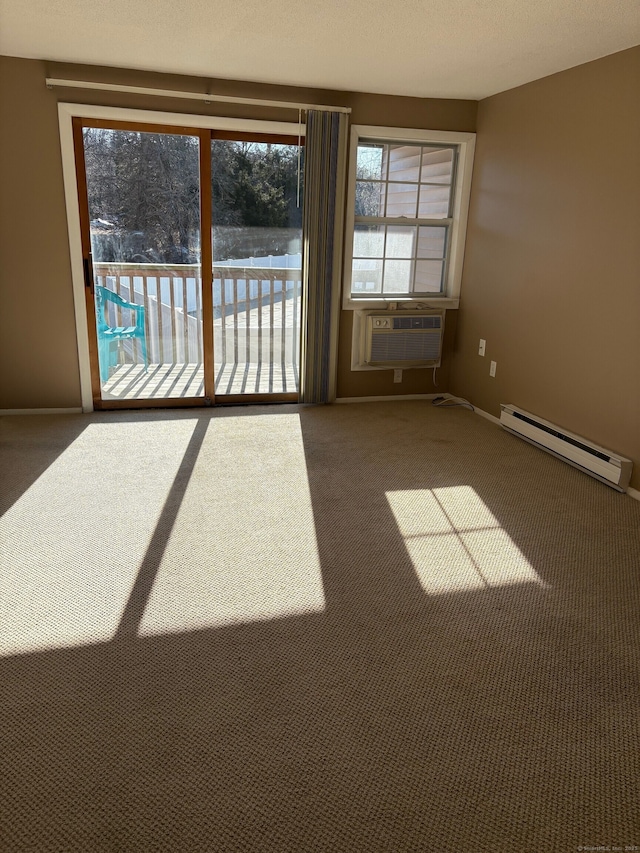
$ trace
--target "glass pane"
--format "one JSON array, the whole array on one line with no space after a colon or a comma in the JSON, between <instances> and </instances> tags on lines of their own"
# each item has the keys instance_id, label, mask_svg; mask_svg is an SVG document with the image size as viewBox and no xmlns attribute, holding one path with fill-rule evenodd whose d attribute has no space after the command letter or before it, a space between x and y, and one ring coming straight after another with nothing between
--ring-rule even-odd
<instances>
[{"instance_id":1,"label":"glass pane","mask_svg":"<svg viewBox=\"0 0 640 853\"><path fill-rule=\"evenodd\" d=\"M357 155L356 178L360 180L383 180L386 176L384 173L386 162L384 158L384 149L387 147L383 144L369 143L358 144Z\"/></svg>"},{"instance_id":2,"label":"glass pane","mask_svg":"<svg viewBox=\"0 0 640 853\"><path fill-rule=\"evenodd\" d=\"M419 231L417 253L417 258L444 258L445 253L446 227L434 227L420 226Z\"/></svg>"},{"instance_id":3,"label":"glass pane","mask_svg":"<svg viewBox=\"0 0 640 853\"><path fill-rule=\"evenodd\" d=\"M421 185L420 190L419 217L426 218L447 218L449 214L449 210L450 186Z\"/></svg>"},{"instance_id":4,"label":"glass pane","mask_svg":"<svg viewBox=\"0 0 640 853\"><path fill-rule=\"evenodd\" d=\"M388 179L392 181L413 182L418 183L420 174L420 164L421 146L401 145L390 145L388 154L389 160L389 170Z\"/></svg>"},{"instance_id":5,"label":"glass pane","mask_svg":"<svg viewBox=\"0 0 640 853\"><path fill-rule=\"evenodd\" d=\"M299 383L302 235L302 185L298 199L298 145L254 141L212 140L212 217L215 394L296 393Z\"/></svg>"},{"instance_id":6,"label":"glass pane","mask_svg":"<svg viewBox=\"0 0 640 853\"><path fill-rule=\"evenodd\" d=\"M95 287L96 327L102 400L156 399L203 396L203 367L199 184L199 142L196 136L107 129L84 128L83 135Z\"/></svg>"},{"instance_id":7,"label":"glass pane","mask_svg":"<svg viewBox=\"0 0 640 853\"><path fill-rule=\"evenodd\" d=\"M453 168L453 157L454 151L450 148L423 148L422 163L421 183L426 183L451 184Z\"/></svg>"},{"instance_id":8,"label":"glass pane","mask_svg":"<svg viewBox=\"0 0 640 853\"><path fill-rule=\"evenodd\" d=\"M415 283L414 290L417 292L427 292L432 293L442 291L442 277L444 262L440 261L430 260L427 261L421 260L416 261Z\"/></svg>"},{"instance_id":9,"label":"glass pane","mask_svg":"<svg viewBox=\"0 0 640 853\"><path fill-rule=\"evenodd\" d=\"M381 293L382 289L382 273L383 261L375 259L354 259L352 263L352 285L351 290L353 294L358 295Z\"/></svg>"},{"instance_id":10,"label":"glass pane","mask_svg":"<svg viewBox=\"0 0 640 853\"><path fill-rule=\"evenodd\" d=\"M355 211L355 216L366 216L377 217L384 215L384 196L385 184L376 182L365 182L357 181L356 186Z\"/></svg>"},{"instance_id":11,"label":"glass pane","mask_svg":"<svg viewBox=\"0 0 640 853\"><path fill-rule=\"evenodd\" d=\"M415 218L417 205L418 193L418 184L390 183L387 186L386 216L390 217L403 216L410 218Z\"/></svg>"},{"instance_id":12,"label":"glass pane","mask_svg":"<svg viewBox=\"0 0 640 853\"><path fill-rule=\"evenodd\" d=\"M384 226L377 226L356 224L354 234L353 258L368 257L375 257L382 258L384 253Z\"/></svg>"},{"instance_id":13,"label":"glass pane","mask_svg":"<svg viewBox=\"0 0 640 853\"><path fill-rule=\"evenodd\" d=\"M387 236L385 257L390 258L401 258L410 259L414 257L414 253L416 238L416 226L389 226L387 229Z\"/></svg>"},{"instance_id":14,"label":"glass pane","mask_svg":"<svg viewBox=\"0 0 640 853\"><path fill-rule=\"evenodd\" d=\"M385 261L384 276L384 291L385 295L394 293L399 294L404 294L408 293L412 290L413 262L408 260L389 260Z\"/></svg>"}]
</instances>

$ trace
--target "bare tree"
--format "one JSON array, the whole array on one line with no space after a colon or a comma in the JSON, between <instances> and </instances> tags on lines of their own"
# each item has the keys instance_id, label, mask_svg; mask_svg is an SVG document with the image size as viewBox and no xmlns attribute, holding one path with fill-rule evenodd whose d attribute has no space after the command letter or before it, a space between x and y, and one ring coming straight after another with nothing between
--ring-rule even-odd
<instances>
[{"instance_id":1,"label":"bare tree","mask_svg":"<svg viewBox=\"0 0 640 853\"><path fill-rule=\"evenodd\" d=\"M83 132L90 218L96 260L180 263L196 262L199 258L200 205L198 140L196 136L87 128ZM254 232L249 252L280 253L287 250L286 230L300 227L301 212L296 205L297 171L297 151L295 146L220 140L212 142L212 213L214 228L225 235L225 244L218 246L217 256L236 257L246 255L247 228ZM256 229L267 229L272 236L260 238L264 246L256 245Z\"/></svg>"}]
</instances>

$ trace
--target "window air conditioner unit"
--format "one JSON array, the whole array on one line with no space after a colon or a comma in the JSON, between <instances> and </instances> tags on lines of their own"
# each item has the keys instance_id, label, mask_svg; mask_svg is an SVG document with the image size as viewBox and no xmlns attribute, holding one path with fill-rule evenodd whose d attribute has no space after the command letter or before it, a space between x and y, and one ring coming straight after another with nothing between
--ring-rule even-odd
<instances>
[{"instance_id":1,"label":"window air conditioner unit","mask_svg":"<svg viewBox=\"0 0 640 853\"><path fill-rule=\"evenodd\" d=\"M616 454L514 406L509 404L501 404L500 422L504 429L546 451L619 491L626 493L632 472L632 461Z\"/></svg>"},{"instance_id":2,"label":"window air conditioner unit","mask_svg":"<svg viewBox=\"0 0 640 853\"><path fill-rule=\"evenodd\" d=\"M440 367L442 340L444 326L444 312L406 311L366 312L360 319L360 350L359 365L371 369L426 367Z\"/></svg>"}]
</instances>

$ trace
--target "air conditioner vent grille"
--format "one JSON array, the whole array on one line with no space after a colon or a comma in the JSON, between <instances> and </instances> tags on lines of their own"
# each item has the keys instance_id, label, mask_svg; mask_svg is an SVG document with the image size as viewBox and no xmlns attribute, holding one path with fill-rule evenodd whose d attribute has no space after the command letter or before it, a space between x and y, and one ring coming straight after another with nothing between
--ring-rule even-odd
<instances>
[{"instance_id":1,"label":"air conditioner vent grille","mask_svg":"<svg viewBox=\"0 0 640 853\"><path fill-rule=\"evenodd\" d=\"M440 334L416 333L411 330L404 331L374 331L371 337L371 362L393 362L438 360L440 355Z\"/></svg>"}]
</instances>

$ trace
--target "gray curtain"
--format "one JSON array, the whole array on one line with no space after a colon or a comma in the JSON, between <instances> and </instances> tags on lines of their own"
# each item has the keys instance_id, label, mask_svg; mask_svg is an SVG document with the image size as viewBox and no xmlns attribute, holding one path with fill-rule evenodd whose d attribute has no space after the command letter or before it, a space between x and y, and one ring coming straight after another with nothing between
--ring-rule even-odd
<instances>
[{"instance_id":1,"label":"gray curtain","mask_svg":"<svg viewBox=\"0 0 640 853\"><path fill-rule=\"evenodd\" d=\"M300 401L308 403L326 403L335 398L335 379L341 272L347 129L347 115L343 113L309 110L306 120L303 222L303 284Z\"/></svg>"}]
</instances>

